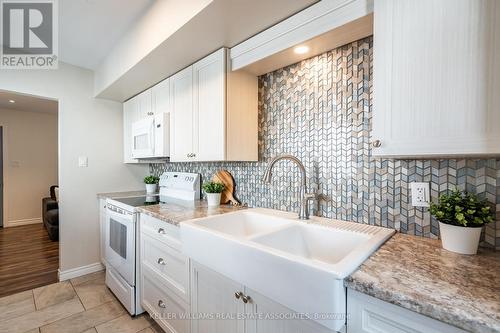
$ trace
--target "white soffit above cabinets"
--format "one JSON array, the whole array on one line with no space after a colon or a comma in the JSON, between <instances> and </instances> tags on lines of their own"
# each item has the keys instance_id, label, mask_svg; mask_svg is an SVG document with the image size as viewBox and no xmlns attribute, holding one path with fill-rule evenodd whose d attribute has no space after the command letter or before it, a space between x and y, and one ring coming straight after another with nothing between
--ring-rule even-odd
<instances>
[{"instance_id":1,"label":"white soffit above cabinets","mask_svg":"<svg viewBox=\"0 0 500 333\"><path fill-rule=\"evenodd\" d=\"M122 37L142 14L156 0L61 0L59 4L59 36L60 40L59 57L61 61L84 68L95 70L105 57L112 49L116 41Z\"/></svg>"},{"instance_id":2,"label":"white soffit above cabinets","mask_svg":"<svg viewBox=\"0 0 500 333\"><path fill-rule=\"evenodd\" d=\"M256 75L261 75L322 53L373 34L373 0L324 0L317 3L259 34L234 47L230 51L232 70L238 70L242 69ZM301 46L304 50L298 53L294 51L296 46Z\"/></svg>"},{"instance_id":3,"label":"white soffit above cabinets","mask_svg":"<svg viewBox=\"0 0 500 333\"><path fill-rule=\"evenodd\" d=\"M122 102L186 67L223 46L232 47L252 36L274 25L317 2L317 0L211 0L182 1L178 0L163 0L152 5L137 22L136 26L125 35L95 72L95 96ZM184 23L179 20L178 16L183 16ZM172 23L173 27L165 26Z\"/></svg>"}]
</instances>

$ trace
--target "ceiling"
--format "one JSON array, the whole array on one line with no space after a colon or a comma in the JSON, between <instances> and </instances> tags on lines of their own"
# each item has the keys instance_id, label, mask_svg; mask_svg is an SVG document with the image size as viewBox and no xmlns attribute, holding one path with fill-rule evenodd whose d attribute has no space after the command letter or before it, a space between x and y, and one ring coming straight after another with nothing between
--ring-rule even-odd
<instances>
[{"instance_id":1,"label":"ceiling","mask_svg":"<svg viewBox=\"0 0 500 333\"><path fill-rule=\"evenodd\" d=\"M0 91L0 109L7 109L23 111L39 112L56 114L58 110L58 102L54 100L40 98L34 96L21 94L5 91ZM16 102L14 103L9 103L10 99Z\"/></svg>"},{"instance_id":2,"label":"ceiling","mask_svg":"<svg viewBox=\"0 0 500 333\"><path fill-rule=\"evenodd\" d=\"M94 70L111 50L116 42L123 36L136 20L155 0L64 0L59 2L59 57L61 61L74 65Z\"/></svg>"},{"instance_id":3,"label":"ceiling","mask_svg":"<svg viewBox=\"0 0 500 333\"><path fill-rule=\"evenodd\" d=\"M213 0L186 23L161 42L158 46L133 65L106 82L97 84L95 93L98 97L122 102L202 58L223 46L232 47L291 16L319 1L315 0ZM168 15L175 15L175 13L165 13L165 21L168 22ZM110 69L103 70L104 74ZM119 63L118 59L112 63ZM96 77L101 77L98 72Z\"/></svg>"}]
</instances>

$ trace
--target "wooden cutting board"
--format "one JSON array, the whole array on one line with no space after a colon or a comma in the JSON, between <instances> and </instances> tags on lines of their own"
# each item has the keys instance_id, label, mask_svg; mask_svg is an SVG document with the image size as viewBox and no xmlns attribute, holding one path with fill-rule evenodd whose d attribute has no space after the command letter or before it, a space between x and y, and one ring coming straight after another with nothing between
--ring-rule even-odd
<instances>
[{"instance_id":1,"label":"wooden cutting board","mask_svg":"<svg viewBox=\"0 0 500 333\"><path fill-rule=\"evenodd\" d=\"M234 180L231 174L226 170L220 170L216 172L211 181L222 183L224 184L224 189L221 195L221 203L224 204L230 203L233 205L241 205L240 201L235 198L234 193L235 187Z\"/></svg>"}]
</instances>

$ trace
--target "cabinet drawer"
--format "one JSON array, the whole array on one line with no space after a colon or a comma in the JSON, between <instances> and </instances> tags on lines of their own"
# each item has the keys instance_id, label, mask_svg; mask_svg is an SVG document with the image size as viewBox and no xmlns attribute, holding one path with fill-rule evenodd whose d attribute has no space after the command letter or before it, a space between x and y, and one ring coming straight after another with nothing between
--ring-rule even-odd
<instances>
[{"instance_id":1,"label":"cabinet drawer","mask_svg":"<svg viewBox=\"0 0 500 333\"><path fill-rule=\"evenodd\" d=\"M143 234L141 241L141 260L143 268L143 272L154 275L180 297L187 301L189 300L188 290L189 282L189 262L188 258L178 251L153 238L147 234Z\"/></svg>"},{"instance_id":2,"label":"cabinet drawer","mask_svg":"<svg viewBox=\"0 0 500 333\"><path fill-rule=\"evenodd\" d=\"M140 217L141 233L144 233L180 251L181 251L180 231L179 227L160 220L145 214L141 214Z\"/></svg>"},{"instance_id":3,"label":"cabinet drawer","mask_svg":"<svg viewBox=\"0 0 500 333\"><path fill-rule=\"evenodd\" d=\"M148 274L142 274L142 306L148 311L151 316L166 332L173 333L190 333L189 305L179 298L166 292L167 289L153 277Z\"/></svg>"}]
</instances>

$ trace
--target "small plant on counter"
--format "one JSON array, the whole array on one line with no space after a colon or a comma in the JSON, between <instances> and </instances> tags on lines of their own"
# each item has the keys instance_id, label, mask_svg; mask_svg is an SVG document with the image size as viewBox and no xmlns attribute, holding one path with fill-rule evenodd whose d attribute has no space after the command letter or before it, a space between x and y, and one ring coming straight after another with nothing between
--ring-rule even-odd
<instances>
[{"instance_id":1,"label":"small plant on counter","mask_svg":"<svg viewBox=\"0 0 500 333\"><path fill-rule=\"evenodd\" d=\"M157 185L159 182L159 177L153 175L149 175L144 178L144 182L146 185L146 192L149 194L156 193L157 189Z\"/></svg>"},{"instance_id":2,"label":"small plant on counter","mask_svg":"<svg viewBox=\"0 0 500 333\"><path fill-rule=\"evenodd\" d=\"M211 182L205 182L202 186L202 187L206 194L210 193L222 193L222 192L224 189L224 184L217 182L209 181Z\"/></svg>"},{"instance_id":3,"label":"small plant on counter","mask_svg":"<svg viewBox=\"0 0 500 333\"><path fill-rule=\"evenodd\" d=\"M159 180L159 177L153 175L149 175L144 178L144 183L147 184L158 184Z\"/></svg>"},{"instance_id":4,"label":"small plant on counter","mask_svg":"<svg viewBox=\"0 0 500 333\"><path fill-rule=\"evenodd\" d=\"M207 196L208 206L211 207L215 207L220 205L221 198L221 194L223 191L225 186L222 183L210 181L203 184L202 187L205 192Z\"/></svg>"},{"instance_id":5,"label":"small plant on counter","mask_svg":"<svg viewBox=\"0 0 500 333\"><path fill-rule=\"evenodd\" d=\"M430 213L439 221L440 231L443 248L455 252L466 254L474 254L476 253L483 225L494 221L494 217L490 207L487 201L479 199L477 195L456 189L449 193L443 194L439 197L439 202L430 204Z\"/></svg>"}]
</instances>

